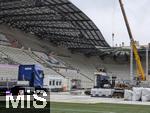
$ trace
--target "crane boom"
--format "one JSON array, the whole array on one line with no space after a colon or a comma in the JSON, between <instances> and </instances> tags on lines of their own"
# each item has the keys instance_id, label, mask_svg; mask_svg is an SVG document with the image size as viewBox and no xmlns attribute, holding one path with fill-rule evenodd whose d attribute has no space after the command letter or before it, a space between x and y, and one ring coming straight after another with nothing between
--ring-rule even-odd
<instances>
[{"instance_id":1,"label":"crane boom","mask_svg":"<svg viewBox=\"0 0 150 113\"><path fill-rule=\"evenodd\" d=\"M134 55L138 68L139 74L139 78L144 81L146 80L146 79L143 67L141 61L140 57L139 56L138 50L136 46L136 44L133 37L130 27L126 14L122 0L119 0L120 5L121 9L124 19L127 29L131 43L131 46L133 50Z\"/></svg>"}]
</instances>

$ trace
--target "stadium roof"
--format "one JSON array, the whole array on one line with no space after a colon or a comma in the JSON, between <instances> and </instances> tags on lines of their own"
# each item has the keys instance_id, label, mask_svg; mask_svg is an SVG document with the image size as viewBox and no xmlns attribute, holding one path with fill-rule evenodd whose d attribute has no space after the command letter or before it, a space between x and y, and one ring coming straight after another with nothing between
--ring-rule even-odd
<instances>
[{"instance_id":1,"label":"stadium roof","mask_svg":"<svg viewBox=\"0 0 150 113\"><path fill-rule=\"evenodd\" d=\"M85 14L69 1L67 0L0 0L0 21L1 25L3 23L7 24L12 27L21 29L23 31L35 34L37 36L41 39L45 39L59 46L64 46L71 50L78 51L85 53L95 52L97 51L96 47L109 47L108 43L105 40L99 29L96 26Z\"/></svg>"}]
</instances>

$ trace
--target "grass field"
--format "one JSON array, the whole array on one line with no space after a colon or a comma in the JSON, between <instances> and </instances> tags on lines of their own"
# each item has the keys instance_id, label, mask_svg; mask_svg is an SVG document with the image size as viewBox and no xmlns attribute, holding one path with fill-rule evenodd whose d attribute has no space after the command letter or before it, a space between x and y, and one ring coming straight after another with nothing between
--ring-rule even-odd
<instances>
[{"instance_id":1,"label":"grass field","mask_svg":"<svg viewBox=\"0 0 150 113\"><path fill-rule=\"evenodd\" d=\"M51 113L150 113L150 106L134 105L127 105L111 104L78 104L62 103L52 103L50 104L51 108Z\"/></svg>"},{"instance_id":2,"label":"grass field","mask_svg":"<svg viewBox=\"0 0 150 113\"><path fill-rule=\"evenodd\" d=\"M50 103L48 102L47 106L43 109L35 109L32 105L34 104L31 104L31 108L30 109L28 108L21 108L19 103L19 107L15 109L11 107L13 106L10 105L10 108L6 108L6 102L2 101L0 101L0 113L50 113ZM26 103L25 101L25 105L26 107ZM37 104L40 105L42 104Z\"/></svg>"}]
</instances>

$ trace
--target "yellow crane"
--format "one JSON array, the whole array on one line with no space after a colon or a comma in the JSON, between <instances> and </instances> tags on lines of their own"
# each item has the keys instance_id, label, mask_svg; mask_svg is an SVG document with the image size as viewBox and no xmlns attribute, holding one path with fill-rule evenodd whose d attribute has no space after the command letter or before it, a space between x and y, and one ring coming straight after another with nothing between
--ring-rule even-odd
<instances>
[{"instance_id":1,"label":"yellow crane","mask_svg":"<svg viewBox=\"0 0 150 113\"><path fill-rule=\"evenodd\" d=\"M143 67L141 61L138 51L138 49L137 49L135 41L132 34L128 20L126 14L122 0L119 0L120 5L121 9L124 19L127 29L130 39L131 43L131 47L132 47L135 59L137 64L137 67L139 74L138 78L139 76L139 80L145 81L146 79Z\"/></svg>"}]
</instances>

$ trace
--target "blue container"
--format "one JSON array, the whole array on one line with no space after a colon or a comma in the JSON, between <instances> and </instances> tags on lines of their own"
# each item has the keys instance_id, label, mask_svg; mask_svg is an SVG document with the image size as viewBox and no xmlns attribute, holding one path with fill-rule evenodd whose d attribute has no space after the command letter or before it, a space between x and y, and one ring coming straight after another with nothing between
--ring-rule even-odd
<instances>
[{"instance_id":1,"label":"blue container","mask_svg":"<svg viewBox=\"0 0 150 113\"><path fill-rule=\"evenodd\" d=\"M29 81L29 86L32 87L38 88L42 88L43 86L44 73L41 67L37 65L21 65L19 66L18 79L20 81Z\"/></svg>"}]
</instances>

